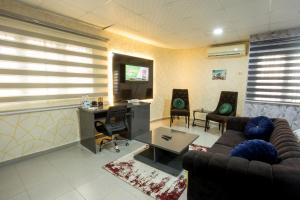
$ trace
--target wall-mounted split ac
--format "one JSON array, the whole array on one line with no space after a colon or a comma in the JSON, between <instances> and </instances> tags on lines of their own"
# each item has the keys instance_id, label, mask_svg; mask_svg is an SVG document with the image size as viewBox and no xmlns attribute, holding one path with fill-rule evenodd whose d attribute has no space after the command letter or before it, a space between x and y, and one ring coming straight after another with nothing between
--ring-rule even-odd
<instances>
[{"instance_id":1,"label":"wall-mounted split ac","mask_svg":"<svg viewBox=\"0 0 300 200\"><path fill-rule=\"evenodd\" d=\"M226 57L241 56L245 56L247 52L247 45L244 43L238 43L240 44L222 45L210 47L207 49L207 53L208 57L212 58L221 57Z\"/></svg>"}]
</instances>

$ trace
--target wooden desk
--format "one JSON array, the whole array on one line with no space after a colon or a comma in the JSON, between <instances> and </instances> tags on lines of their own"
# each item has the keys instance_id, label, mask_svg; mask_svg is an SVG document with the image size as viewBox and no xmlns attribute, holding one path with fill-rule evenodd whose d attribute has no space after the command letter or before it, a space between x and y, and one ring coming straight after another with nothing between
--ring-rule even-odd
<instances>
[{"instance_id":1,"label":"wooden desk","mask_svg":"<svg viewBox=\"0 0 300 200\"><path fill-rule=\"evenodd\" d=\"M96 132L94 125L95 120L103 118L106 118L107 111L109 107L114 105L104 105L103 107L99 107L95 109L87 109L79 108L79 114L80 136L80 143L87 148L93 152L97 154L97 146L95 138ZM150 131L150 103L146 103L142 102L143 103L131 104L126 104L128 113L129 113L127 120L129 127L128 135L128 139L132 140L137 136L145 133ZM121 104L116 104L119 105Z\"/></svg>"}]
</instances>

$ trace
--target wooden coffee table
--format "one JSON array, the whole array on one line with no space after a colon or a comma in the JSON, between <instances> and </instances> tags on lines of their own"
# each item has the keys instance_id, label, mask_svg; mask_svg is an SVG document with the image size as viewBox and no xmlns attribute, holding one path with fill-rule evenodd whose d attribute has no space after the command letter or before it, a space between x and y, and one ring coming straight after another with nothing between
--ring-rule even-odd
<instances>
[{"instance_id":1,"label":"wooden coffee table","mask_svg":"<svg viewBox=\"0 0 300 200\"><path fill-rule=\"evenodd\" d=\"M193 134L162 127L158 128L153 130L150 133L146 133L135 137L135 140L148 144L149 148L134 156L135 159L163 171L176 176L180 174L183 169L182 166L182 158L184 153L188 151L188 146L200 136ZM171 139L164 139L163 136L169 137Z\"/></svg>"}]
</instances>

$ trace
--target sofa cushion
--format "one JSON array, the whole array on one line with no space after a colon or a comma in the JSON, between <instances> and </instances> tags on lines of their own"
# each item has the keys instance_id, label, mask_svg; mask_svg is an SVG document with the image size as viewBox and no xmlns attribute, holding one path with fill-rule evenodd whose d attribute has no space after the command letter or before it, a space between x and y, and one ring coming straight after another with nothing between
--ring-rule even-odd
<instances>
[{"instance_id":1,"label":"sofa cushion","mask_svg":"<svg viewBox=\"0 0 300 200\"><path fill-rule=\"evenodd\" d=\"M271 119L268 118L264 116L260 116L258 117L252 118L246 125L244 133L245 133L246 137L250 138L251 139L260 139L269 140L271 134L274 129L274 125Z\"/></svg>"},{"instance_id":2,"label":"sofa cushion","mask_svg":"<svg viewBox=\"0 0 300 200\"><path fill-rule=\"evenodd\" d=\"M272 164L278 162L277 151L274 146L270 143L263 140L255 139L251 140L248 140L241 143L234 147L231 152L231 156L241 157L250 160L255 160L265 162Z\"/></svg>"},{"instance_id":3,"label":"sofa cushion","mask_svg":"<svg viewBox=\"0 0 300 200\"><path fill-rule=\"evenodd\" d=\"M284 160L279 164L285 165L289 167L300 168L300 158L289 158Z\"/></svg>"},{"instance_id":4,"label":"sofa cushion","mask_svg":"<svg viewBox=\"0 0 300 200\"><path fill-rule=\"evenodd\" d=\"M225 145L219 144L215 143L217 144L214 144L210 149L209 147L208 152L215 153L223 154L224 155L229 156L232 149L233 148Z\"/></svg>"},{"instance_id":5,"label":"sofa cushion","mask_svg":"<svg viewBox=\"0 0 300 200\"><path fill-rule=\"evenodd\" d=\"M219 144L225 145L233 148L233 147L247 139L246 138L245 135L241 132L232 130L228 130L222 135L223 136L219 138L216 143Z\"/></svg>"}]
</instances>

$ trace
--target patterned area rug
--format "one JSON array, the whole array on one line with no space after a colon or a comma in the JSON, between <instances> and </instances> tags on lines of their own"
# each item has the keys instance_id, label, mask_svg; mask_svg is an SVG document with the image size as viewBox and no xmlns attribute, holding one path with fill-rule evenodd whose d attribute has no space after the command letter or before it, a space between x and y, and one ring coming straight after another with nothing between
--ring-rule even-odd
<instances>
[{"instance_id":1,"label":"patterned area rug","mask_svg":"<svg viewBox=\"0 0 300 200\"><path fill-rule=\"evenodd\" d=\"M149 147L146 145L137 150L103 166L106 170L148 195L154 198L161 200L178 200L180 196L186 188L186 178L183 173L177 177L172 176L164 172L147 165L134 159L133 156L144 150ZM207 151L207 148L194 144L189 146L189 150L203 151Z\"/></svg>"}]
</instances>

